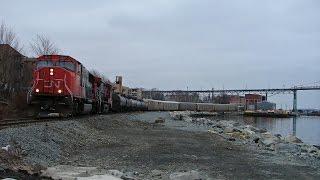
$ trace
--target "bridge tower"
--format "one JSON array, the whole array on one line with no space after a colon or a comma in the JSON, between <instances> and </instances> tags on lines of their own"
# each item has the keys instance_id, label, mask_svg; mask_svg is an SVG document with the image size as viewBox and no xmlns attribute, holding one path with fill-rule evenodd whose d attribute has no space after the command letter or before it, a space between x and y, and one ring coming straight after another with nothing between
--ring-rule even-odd
<instances>
[{"instance_id":1,"label":"bridge tower","mask_svg":"<svg viewBox=\"0 0 320 180\"><path fill-rule=\"evenodd\" d=\"M293 111L296 115L298 113L297 106L297 90L293 90Z\"/></svg>"}]
</instances>

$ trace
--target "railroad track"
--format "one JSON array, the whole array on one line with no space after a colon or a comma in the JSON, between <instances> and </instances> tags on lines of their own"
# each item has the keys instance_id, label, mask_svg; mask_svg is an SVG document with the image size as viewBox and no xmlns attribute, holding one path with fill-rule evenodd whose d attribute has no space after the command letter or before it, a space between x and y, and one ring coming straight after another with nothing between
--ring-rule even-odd
<instances>
[{"instance_id":1,"label":"railroad track","mask_svg":"<svg viewBox=\"0 0 320 180\"><path fill-rule=\"evenodd\" d=\"M10 126L19 125L24 125L33 123L44 122L48 122L57 121L61 119L54 118L48 119L49 118L44 119L30 118L15 118L13 119L4 119L0 120L0 128L5 128Z\"/></svg>"},{"instance_id":2,"label":"railroad track","mask_svg":"<svg viewBox=\"0 0 320 180\"><path fill-rule=\"evenodd\" d=\"M11 126L20 125L25 125L38 123L45 122L65 121L73 120L90 117L94 117L97 115L78 115L80 116L72 117L63 117L65 118L59 117L39 118L32 117L28 118L20 118L4 119L0 119L0 129L6 128Z\"/></svg>"}]
</instances>

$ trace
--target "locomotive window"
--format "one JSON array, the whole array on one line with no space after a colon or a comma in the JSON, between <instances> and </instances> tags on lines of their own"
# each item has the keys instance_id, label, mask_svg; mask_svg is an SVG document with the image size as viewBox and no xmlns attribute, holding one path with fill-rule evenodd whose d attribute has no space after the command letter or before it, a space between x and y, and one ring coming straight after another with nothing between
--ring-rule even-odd
<instances>
[{"instance_id":1,"label":"locomotive window","mask_svg":"<svg viewBox=\"0 0 320 180\"><path fill-rule=\"evenodd\" d=\"M76 71L76 67L74 63L69 61L61 61L57 62L56 66L62 67L68 70L75 71Z\"/></svg>"},{"instance_id":2,"label":"locomotive window","mask_svg":"<svg viewBox=\"0 0 320 180\"><path fill-rule=\"evenodd\" d=\"M52 67L53 65L52 61L38 61L37 64L37 69L44 67Z\"/></svg>"}]
</instances>

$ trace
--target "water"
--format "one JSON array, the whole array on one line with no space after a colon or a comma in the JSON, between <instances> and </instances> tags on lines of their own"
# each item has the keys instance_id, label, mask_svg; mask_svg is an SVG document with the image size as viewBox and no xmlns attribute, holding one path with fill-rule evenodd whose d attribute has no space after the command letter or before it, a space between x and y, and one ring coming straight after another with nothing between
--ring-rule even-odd
<instances>
[{"instance_id":1,"label":"water","mask_svg":"<svg viewBox=\"0 0 320 180\"><path fill-rule=\"evenodd\" d=\"M227 116L221 119L230 120L234 120L244 122L245 124L249 124L259 128L265 128L270 132L274 134L281 134L282 136L286 136L292 134L296 136L306 143L316 145L320 145L320 116L303 116L291 118L277 118L255 117L248 117L236 116L238 117L231 116L229 117Z\"/></svg>"},{"instance_id":2,"label":"water","mask_svg":"<svg viewBox=\"0 0 320 180\"><path fill-rule=\"evenodd\" d=\"M301 117L287 118L265 118L259 117L261 118L244 117L244 122L248 124L251 124L259 128L265 128L269 131L274 134L282 134L280 135L285 136L291 134L292 134L296 136L306 143L316 145L320 145L320 117L312 116L299 116Z\"/></svg>"},{"instance_id":3,"label":"water","mask_svg":"<svg viewBox=\"0 0 320 180\"><path fill-rule=\"evenodd\" d=\"M274 134L281 134L282 136L286 136L290 134L294 135L301 139L304 143L315 145L320 145L320 116L303 116L292 118L277 118L255 117L249 117L237 116L233 115L231 116L225 115L227 116L222 116L206 117L214 120L230 120L237 121L241 123L249 124L256 127L261 128L265 128L270 132ZM182 121L178 121L171 119L168 112L149 112L147 113L143 113L133 119L137 120L141 120L149 122L154 122L155 118L162 117L166 119L165 124L169 127L171 127L183 130L198 131L207 131L208 127Z\"/></svg>"}]
</instances>

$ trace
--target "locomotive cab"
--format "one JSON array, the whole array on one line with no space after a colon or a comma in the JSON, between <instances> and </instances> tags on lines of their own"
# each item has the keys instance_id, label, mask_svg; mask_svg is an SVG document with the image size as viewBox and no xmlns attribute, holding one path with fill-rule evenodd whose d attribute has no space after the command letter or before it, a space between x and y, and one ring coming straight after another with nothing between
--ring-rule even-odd
<instances>
[{"instance_id":1,"label":"locomotive cab","mask_svg":"<svg viewBox=\"0 0 320 180\"><path fill-rule=\"evenodd\" d=\"M101 78L89 72L81 63L69 56L55 55L44 55L37 58L36 67L33 73L33 85L28 94L27 102L40 112L35 112L42 117L51 114L61 116L65 116L88 113L103 113L108 111L111 107L113 86L109 81L104 82Z\"/></svg>"},{"instance_id":2,"label":"locomotive cab","mask_svg":"<svg viewBox=\"0 0 320 180\"><path fill-rule=\"evenodd\" d=\"M69 110L66 112L61 113L63 114L69 114L74 112L78 112L82 109L79 109L79 105L86 97L86 88L90 87L90 83L85 81L89 81L88 75L88 71L77 61L70 56L50 55L45 55L39 57L36 63L36 67L33 74L33 85L29 93L28 99L28 103L38 105L40 110L48 112L54 112L62 110L62 111Z\"/></svg>"}]
</instances>

